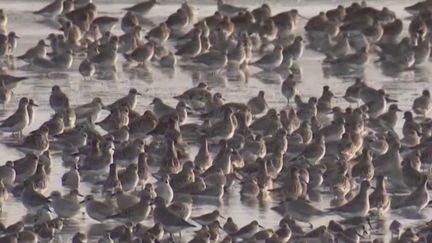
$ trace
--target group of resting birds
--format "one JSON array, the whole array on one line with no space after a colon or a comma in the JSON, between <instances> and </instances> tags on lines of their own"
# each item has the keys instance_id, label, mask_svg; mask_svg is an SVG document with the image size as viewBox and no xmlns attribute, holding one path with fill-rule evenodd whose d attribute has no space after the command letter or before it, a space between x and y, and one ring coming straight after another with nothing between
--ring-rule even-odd
<instances>
[{"instance_id":1,"label":"group of resting birds","mask_svg":"<svg viewBox=\"0 0 432 243\"><path fill-rule=\"evenodd\" d=\"M53 85L46 101L53 116L39 124L37 117L38 102L28 95L20 95L15 113L4 115L0 128L5 145L23 154L15 160L4 161L0 167L0 205L4 210L14 203L10 194L27 209L28 216L10 226L0 225L0 242L70 241L74 242L159 242L163 241L216 242L269 242L432 242L432 222L422 222L412 225L392 219L392 215L428 219L425 213L429 204L432 128L432 99L427 88L410 101L410 110L401 111L398 100L361 78L354 78L344 94L335 95L328 85L323 86L319 97L304 97L297 86L302 79L298 62L307 44L309 50L323 53L323 66L339 71L363 71L372 58L384 68L397 72L416 69L428 64L430 53L429 25L432 19L432 1L421 2L405 8L411 14L407 37L403 37L403 23L390 8L375 9L364 2L334 8L309 18L304 17L295 8L280 12L267 3L254 9L217 1L217 11L211 16L199 17L198 8L188 1L183 2L178 10L155 26L146 15L165 4L154 0L143 1L121 10L121 18L101 14L92 0L56 0L34 13L40 24L60 27L47 36L42 36L35 46L20 54L18 39L26 33L8 32L8 10L0 10L0 55L3 71L0 75L0 103L9 107L17 86L42 74L79 72L85 79L106 78L108 72L132 72L157 67L165 71L179 67L203 77L190 89L174 92L175 107L167 97L146 93L144 86L132 87L121 97L112 97L112 103L95 96L75 104L60 85ZM283 79L279 92L286 98L282 109L269 106L264 89L247 100L226 100L222 89L215 89L205 80L217 74L239 79L248 72L248 66L257 66L264 73L277 73ZM258 218L240 227L234 222L242 220L224 214L223 201L239 193L242 203L260 207L252 202L270 205L280 217L277 225L261 225ZM86 232L84 227L77 233L64 233L73 220L96 222L102 227L102 233ZM152 102L141 112L142 100L151 97ZM215 209L198 215L202 204ZM298 25L305 20L304 34L298 35ZM58 183L65 191L46 191ZM13 76L16 69L25 71L29 76ZM31 127L33 132L22 132Z\"/></svg>"}]
</instances>

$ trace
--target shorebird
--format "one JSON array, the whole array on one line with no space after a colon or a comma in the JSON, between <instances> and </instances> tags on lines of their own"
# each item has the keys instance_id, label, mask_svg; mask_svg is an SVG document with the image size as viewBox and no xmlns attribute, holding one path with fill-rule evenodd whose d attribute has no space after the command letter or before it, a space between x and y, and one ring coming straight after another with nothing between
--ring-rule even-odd
<instances>
[{"instance_id":1,"label":"shorebird","mask_svg":"<svg viewBox=\"0 0 432 243\"><path fill-rule=\"evenodd\" d=\"M365 217L368 213L370 209L369 196L368 189L369 191L370 186L370 182L368 181L363 181L361 184L359 193L351 200L339 207L333 208L329 210L329 212L338 214L344 217L351 217L356 216Z\"/></svg>"},{"instance_id":2,"label":"shorebird","mask_svg":"<svg viewBox=\"0 0 432 243\"><path fill-rule=\"evenodd\" d=\"M381 175L377 175L379 176L376 176L376 183L375 187L376 189L371 193L369 197L370 205L371 209L376 209L381 213L383 213L390 209L391 201L390 197L387 192L385 182L385 177Z\"/></svg>"},{"instance_id":3,"label":"shorebird","mask_svg":"<svg viewBox=\"0 0 432 243\"><path fill-rule=\"evenodd\" d=\"M234 239L249 239L251 238L258 232L259 228L264 228L258 223L259 222L255 220L250 223L246 225L241 228L236 232L229 235Z\"/></svg>"},{"instance_id":4,"label":"shorebird","mask_svg":"<svg viewBox=\"0 0 432 243\"><path fill-rule=\"evenodd\" d=\"M284 95L288 102L297 95L299 95L299 92L296 86L297 86L297 82L293 74L290 74L283 82L281 87L281 91L283 95Z\"/></svg>"},{"instance_id":5,"label":"shorebird","mask_svg":"<svg viewBox=\"0 0 432 243\"><path fill-rule=\"evenodd\" d=\"M58 16L59 15L63 12L63 6L64 0L54 0L54 1L41 9L32 13L43 16L44 17L53 19L53 18Z\"/></svg>"},{"instance_id":6,"label":"shorebird","mask_svg":"<svg viewBox=\"0 0 432 243\"><path fill-rule=\"evenodd\" d=\"M2 121L2 123L0 126L0 131L5 132L9 132L13 134L17 132L18 132L19 136L22 136L22 130L29 124L29 120L28 107L29 102L28 98L24 97L20 99L18 108L15 113L9 116L9 117Z\"/></svg>"},{"instance_id":7,"label":"shorebird","mask_svg":"<svg viewBox=\"0 0 432 243\"><path fill-rule=\"evenodd\" d=\"M111 206L111 205L104 202L98 201L95 200L93 195L87 195L83 201L80 203L85 203L86 212L88 216L92 219L100 222L104 222L110 216L114 215L116 209Z\"/></svg>"},{"instance_id":8,"label":"shorebird","mask_svg":"<svg viewBox=\"0 0 432 243\"><path fill-rule=\"evenodd\" d=\"M155 223L160 223L163 227L165 231L170 233L171 234L177 233L178 232L181 236L181 231L187 228L194 227L196 227L183 219L179 217L169 210L166 206L165 200L164 199L160 197L156 197L155 202L155 208L153 212L153 219Z\"/></svg>"},{"instance_id":9,"label":"shorebird","mask_svg":"<svg viewBox=\"0 0 432 243\"><path fill-rule=\"evenodd\" d=\"M107 217L107 219L112 219L117 220L121 222L128 223L128 222L133 223L138 223L144 220L148 216L150 212L150 208L149 199L145 197L141 197L140 201L137 203L123 210L117 214Z\"/></svg>"},{"instance_id":10,"label":"shorebird","mask_svg":"<svg viewBox=\"0 0 432 243\"><path fill-rule=\"evenodd\" d=\"M134 110L136 106L137 102L137 96L141 96L143 95L134 88L131 88L126 96L123 97L117 100L111 104L105 107L106 109L111 110L118 107L126 105L130 110Z\"/></svg>"},{"instance_id":11,"label":"shorebird","mask_svg":"<svg viewBox=\"0 0 432 243\"><path fill-rule=\"evenodd\" d=\"M209 213L194 217L190 218L193 220L197 222L202 225L207 225L211 224L215 221L218 220L219 217L224 218L220 213L218 210L215 210Z\"/></svg>"},{"instance_id":12,"label":"shorebird","mask_svg":"<svg viewBox=\"0 0 432 243\"><path fill-rule=\"evenodd\" d=\"M29 49L22 55L16 58L24 61L28 63L30 63L32 62L34 58L45 58L47 54L46 46L47 48L48 46L44 40L39 40L39 41L36 46L33 47Z\"/></svg>"},{"instance_id":13,"label":"shorebird","mask_svg":"<svg viewBox=\"0 0 432 243\"><path fill-rule=\"evenodd\" d=\"M425 116L432 108L432 101L431 99L429 90L424 89L421 96L416 98L413 102L412 109L417 115Z\"/></svg>"},{"instance_id":14,"label":"shorebird","mask_svg":"<svg viewBox=\"0 0 432 243\"><path fill-rule=\"evenodd\" d=\"M277 45L272 52L265 55L258 60L252 63L251 64L259 67L267 71L271 71L277 67L280 66L283 60L283 50L282 46L278 45Z\"/></svg>"},{"instance_id":15,"label":"shorebird","mask_svg":"<svg viewBox=\"0 0 432 243\"><path fill-rule=\"evenodd\" d=\"M247 11L247 8L241 7L239 7L225 3L223 0L218 0L217 3L217 8L219 12L223 15L231 17L236 16L239 12L243 12Z\"/></svg>"},{"instance_id":16,"label":"shorebird","mask_svg":"<svg viewBox=\"0 0 432 243\"><path fill-rule=\"evenodd\" d=\"M35 190L32 182L25 183L25 187L23 191L22 190L21 198L23 205L29 210L34 212L50 203L51 201L46 197L40 193L36 191Z\"/></svg>"},{"instance_id":17,"label":"shorebird","mask_svg":"<svg viewBox=\"0 0 432 243\"><path fill-rule=\"evenodd\" d=\"M55 212L59 217L66 218L71 218L78 214L81 208L80 202L78 199L79 192L76 190L72 190L70 193L62 196L59 191L54 191L52 192L50 197L52 201L52 205Z\"/></svg>"},{"instance_id":18,"label":"shorebird","mask_svg":"<svg viewBox=\"0 0 432 243\"><path fill-rule=\"evenodd\" d=\"M40 128L34 131L23 139L23 142L17 146L18 149L24 152L28 152L33 153L37 155L40 155L47 151L49 147L49 130L47 126L43 125Z\"/></svg>"},{"instance_id":19,"label":"shorebird","mask_svg":"<svg viewBox=\"0 0 432 243\"><path fill-rule=\"evenodd\" d=\"M247 104L251 111L253 115L261 114L262 113L266 112L269 106L268 105L265 99L264 95L264 91L260 90L262 91L259 91L258 96L251 98L247 103Z\"/></svg>"},{"instance_id":20,"label":"shorebird","mask_svg":"<svg viewBox=\"0 0 432 243\"><path fill-rule=\"evenodd\" d=\"M125 10L136 14L142 16L146 15L156 4L158 4L160 3L156 0L149 0L147 1L143 1L136 4L130 7L123 9Z\"/></svg>"},{"instance_id":21,"label":"shorebird","mask_svg":"<svg viewBox=\"0 0 432 243\"><path fill-rule=\"evenodd\" d=\"M79 189L80 183L80 175L78 169L78 167L76 163L75 163L71 166L70 170L63 174L62 178L61 176L62 185L68 188L73 190L76 189L76 190Z\"/></svg>"},{"instance_id":22,"label":"shorebird","mask_svg":"<svg viewBox=\"0 0 432 243\"><path fill-rule=\"evenodd\" d=\"M411 192L411 194L404 196L401 198L396 198L392 199L391 209L392 208L393 209L411 208L415 211L418 212L425 208L427 205L429 201L429 194L427 188L428 181L428 177L429 176L423 175L421 182L415 190Z\"/></svg>"},{"instance_id":23,"label":"shorebird","mask_svg":"<svg viewBox=\"0 0 432 243\"><path fill-rule=\"evenodd\" d=\"M68 97L61 89L58 85L54 85L51 90L51 94L49 100L50 105L53 110L57 113L59 113L63 112L66 108L70 107L69 99Z\"/></svg>"}]
</instances>

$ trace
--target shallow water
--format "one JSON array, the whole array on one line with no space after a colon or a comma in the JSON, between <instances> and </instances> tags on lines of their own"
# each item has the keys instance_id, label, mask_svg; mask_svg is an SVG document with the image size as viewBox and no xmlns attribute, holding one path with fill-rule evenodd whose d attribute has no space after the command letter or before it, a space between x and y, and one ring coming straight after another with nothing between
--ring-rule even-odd
<instances>
[{"instance_id":1,"label":"shallow water","mask_svg":"<svg viewBox=\"0 0 432 243\"><path fill-rule=\"evenodd\" d=\"M12 100L4 110L0 110L0 120L13 112L20 97L27 96L34 99L39 105L35 122L23 132L26 133L37 128L53 114L47 102L51 88L54 84L59 85L69 96L72 104L81 104L90 101L92 97L99 96L107 104L127 93L130 87L135 87L144 94L139 101L137 111L141 112L150 108L149 104L156 95L172 106L177 102L170 97L192 86L191 74L179 68L170 74L151 66L149 72L141 75L119 72L115 80L100 80L84 81L77 71L79 61L75 61L73 69L60 77L49 78L19 69L24 63L16 62L18 69L9 73L16 76L27 75L34 76L23 82L15 89ZM430 86L430 63L416 70L385 76L380 68L371 63L364 70L365 79L374 87L385 89L390 95L398 100L400 109L409 109L413 98L419 94L423 88ZM8 31L14 30L21 38L15 55L21 54L40 39L52 32L59 32L50 25L37 22L41 19L30 12L44 6L47 1L10 1L0 0L0 8L5 9L9 17ZM273 107L282 108L287 104L280 91L282 77L273 75L260 80L254 76L259 70L250 66L250 77L245 81L229 81L223 78L211 83L214 90L222 92L227 101L246 101L261 89L265 90L268 103ZM199 215L218 207L222 214L231 216L240 226L248 223L253 219L258 219L260 223L266 227L274 227L281 217L269 209L275 204L271 201L242 201L236 192L226 195L220 205L194 204L193 215ZM329 85L336 95L343 95L345 88L352 84L352 79L346 79L325 75L321 64L324 56L311 50L307 49L298 64L303 70L302 81L297 88L306 96L320 96L322 85ZM296 7L303 16L311 17L323 9L329 9L340 3L351 4L347 2L331 1L317 2L301 1L297 2L273 1L271 6L274 13ZM19 201L12 197L6 204L0 219L7 225L21 219L26 214L26 210ZM94 230L98 228L95 221L78 215L73 221L69 222L59 240L64 241L77 231ZM56 190L67 192L61 186L60 176L67 170L61 165L60 155L53 155L53 166L47 193ZM178 8L180 4L173 1L155 7L149 14L149 18L156 23ZM96 1L100 13L121 17L124 13L119 10L131 3L105 2ZM409 16L402 9L406 1L372 1L367 4L380 8L386 5L400 17ZM0 143L1 163L19 158L24 155L15 149L7 147ZM198 5L201 17L214 13L216 6L209 1ZM251 8L261 5L262 1L253 2L244 0L243 4ZM315 226L327 223L330 217L325 217L312 222ZM90 187L84 183L80 189L82 194L90 193ZM320 208L330 207L324 195L324 200L318 204ZM387 222L400 216L389 214ZM432 210L426 208L423 212L426 218ZM406 223L412 224L418 221L405 219ZM150 226L153 220L150 219L143 223ZM302 22L297 31L302 34ZM120 33L118 24L114 32ZM201 1L191 1L196 4Z\"/></svg>"}]
</instances>

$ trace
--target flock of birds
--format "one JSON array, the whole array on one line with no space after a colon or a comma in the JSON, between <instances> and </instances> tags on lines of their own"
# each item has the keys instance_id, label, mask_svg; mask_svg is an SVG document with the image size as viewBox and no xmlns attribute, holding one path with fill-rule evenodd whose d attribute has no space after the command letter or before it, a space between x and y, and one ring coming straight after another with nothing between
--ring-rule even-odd
<instances>
[{"instance_id":1,"label":"flock of birds","mask_svg":"<svg viewBox=\"0 0 432 243\"><path fill-rule=\"evenodd\" d=\"M423 217L422 212L430 203L432 148L432 120L428 116L432 109L432 97L427 89L412 101L411 109L404 112L402 129L396 128L401 111L396 100L388 95L385 90L372 88L361 78L355 78L342 97L336 97L328 85L323 87L321 97L303 97L297 87L302 74L297 62L301 58L306 47L324 54L323 66L337 70L361 70L373 60L378 65L398 71L412 70L428 62L431 52L429 28L432 22L432 1L420 2L405 8L412 16L408 29L409 36L403 37L403 22L389 8L376 9L363 2L334 8L307 19L295 9L273 14L269 3L252 9L217 1L217 10L213 15L202 18L198 17L198 8L186 1L162 22L148 29L149 20L146 16L159 1L153 0L144 1L122 10L125 14L121 19L98 14L97 5L90 0L56 0L34 13L44 21L55 22L60 28L20 55L15 55L20 33L8 32L7 10L0 10L0 55L2 66L0 77L0 104L7 105L10 101L15 87L29 78L10 75L18 65L25 62L25 70L36 75L69 72L76 68L85 79L101 78L108 72L115 72L121 66L124 72L147 69L150 65L166 70L180 68L200 74L246 75L249 66L257 66L264 73L279 73L284 79L280 90L288 103L281 111L269 106L263 90L245 103L225 100L222 92L216 92L203 80L195 86L176 95L177 105L172 107L156 96L148 110L138 114L136 107L142 94L138 88L130 88L129 93L110 104L105 104L99 96L84 104L73 104L59 85L52 86L49 103L54 115L35 130L23 135L23 130L33 124L38 105L31 97L20 97L16 111L1 121L0 132L12 135L3 143L22 152L24 157L0 165L0 206L8 205L12 194L28 211L28 218L8 226L0 224L0 243L53 241L72 218L92 219L106 226L102 235L88 235L84 232L75 232L71 242L168 242L185 240L185 233L192 243L221 242L265 242L269 243L300 242L432 242L432 221L406 225L396 220L386 223L386 216L390 213L408 217ZM282 216L276 228L264 227L256 220L239 227L231 216L226 218L218 209L201 215L194 213L195 206L200 203L213 205L232 193L240 193L242 200L274 201L273 210ZM67 170L59 182L50 179L52 153L61 158ZM69 192L46 191L49 183L60 183ZM330 208L321 208L320 194L331 198ZM314 225L317 219L339 214L324 225ZM296 35L301 18L306 22L303 36ZM91 188L92 194L80 195L81 184ZM345 101L346 108L334 105L336 98ZM123 33L118 36L112 32L118 23ZM110 114L100 119L104 109Z\"/></svg>"}]
</instances>

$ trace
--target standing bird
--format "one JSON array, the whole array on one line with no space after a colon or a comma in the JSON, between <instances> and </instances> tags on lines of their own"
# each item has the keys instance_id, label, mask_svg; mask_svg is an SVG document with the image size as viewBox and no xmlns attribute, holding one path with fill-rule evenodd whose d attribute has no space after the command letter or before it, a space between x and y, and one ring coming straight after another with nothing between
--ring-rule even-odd
<instances>
[{"instance_id":1,"label":"standing bird","mask_svg":"<svg viewBox=\"0 0 432 243\"><path fill-rule=\"evenodd\" d=\"M264 94L265 94L263 90L259 91L258 96L251 98L247 103L247 105L250 109L252 114L255 115L261 114L266 112L269 106L268 105L266 100L265 99Z\"/></svg>"},{"instance_id":2,"label":"standing bird","mask_svg":"<svg viewBox=\"0 0 432 243\"><path fill-rule=\"evenodd\" d=\"M283 52L283 48L281 45L277 45L272 52L265 55L258 60L250 64L256 66L266 71L271 71L276 68L280 66L283 60L283 55L282 50Z\"/></svg>"},{"instance_id":3,"label":"standing bird","mask_svg":"<svg viewBox=\"0 0 432 243\"><path fill-rule=\"evenodd\" d=\"M62 91L58 85L54 85L52 88L51 93L49 100L50 105L53 110L57 113L61 113L65 111L66 109L70 107L69 99L67 95Z\"/></svg>"},{"instance_id":4,"label":"standing bird","mask_svg":"<svg viewBox=\"0 0 432 243\"><path fill-rule=\"evenodd\" d=\"M13 134L17 132L19 136L22 136L22 131L29 123L29 116L27 108L29 102L28 98L24 97L20 99L18 108L15 113L8 117L7 119L3 120L2 124L0 126L0 131L5 132L9 132Z\"/></svg>"},{"instance_id":5,"label":"standing bird","mask_svg":"<svg viewBox=\"0 0 432 243\"><path fill-rule=\"evenodd\" d=\"M425 89L423 91L421 96L416 98L413 103L412 108L413 111L418 115L425 116L432 108L432 101L431 99L429 90Z\"/></svg>"},{"instance_id":6,"label":"standing bird","mask_svg":"<svg viewBox=\"0 0 432 243\"><path fill-rule=\"evenodd\" d=\"M156 207L155 208L153 212L153 219L155 223L160 223L166 231L170 233L171 234L176 233L180 233L181 236L181 231L187 228L194 227L196 227L195 226L189 223L172 212L166 207L165 201L164 199L160 197L156 197L155 202Z\"/></svg>"}]
</instances>

